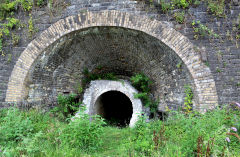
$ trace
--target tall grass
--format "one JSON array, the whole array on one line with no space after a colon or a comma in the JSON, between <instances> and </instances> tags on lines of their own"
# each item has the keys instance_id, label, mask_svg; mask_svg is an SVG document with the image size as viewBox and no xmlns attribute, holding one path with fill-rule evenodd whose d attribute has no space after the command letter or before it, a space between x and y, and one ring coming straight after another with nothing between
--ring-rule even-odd
<instances>
[{"instance_id":1,"label":"tall grass","mask_svg":"<svg viewBox=\"0 0 240 157\"><path fill-rule=\"evenodd\" d=\"M240 142L237 135L240 135L240 114L239 110L225 109L216 109L203 115L194 113L186 115L179 112L172 112L166 121L154 120L146 124L146 119L142 116L134 128L117 128L106 126L104 120L97 116L90 117L82 112L80 118L68 123L57 119L50 113L42 113L36 110L24 111L14 108L10 109L5 109L0 111L0 156L59 156L94 156L98 157L105 156L154 156L173 157L177 156L186 157L234 156L238 157L240 153Z\"/></svg>"}]
</instances>

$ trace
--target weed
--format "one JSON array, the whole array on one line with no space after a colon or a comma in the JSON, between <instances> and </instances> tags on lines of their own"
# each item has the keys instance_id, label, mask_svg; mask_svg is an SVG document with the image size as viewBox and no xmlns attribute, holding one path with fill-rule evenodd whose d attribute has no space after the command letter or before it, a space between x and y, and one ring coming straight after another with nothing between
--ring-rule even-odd
<instances>
[{"instance_id":1,"label":"weed","mask_svg":"<svg viewBox=\"0 0 240 157\"><path fill-rule=\"evenodd\" d=\"M2 50L3 46L3 38L2 40L3 34L2 29L0 29L0 53L3 54L3 48Z\"/></svg>"},{"instance_id":2,"label":"weed","mask_svg":"<svg viewBox=\"0 0 240 157\"><path fill-rule=\"evenodd\" d=\"M45 5L45 3L46 5L45 0L37 0L37 6L39 6L40 7Z\"/></svg>"},{"instance_id":3,"label":"weed","mask_svg":"<svg viewBox=\"0 0 240 157\"><path fill-rule=\"evenodd\" d=\"M14 46L18 45L20 38L20 36L13 33L12 34L12 42L13 46Z\"/></svg>"},{"instance_id":4,"label":"weed","mask_svg":"<svg viewBox=\"0 0 240 157\"><path fill-rule=\"evenodd\" d=\"M181 60L176 66L179 70L181 68L183 63L182 62Z\"/></svg>"},{"instance_id":5,"label":"weed","mask_svg":"<svg viewBox=\"0 0 240 157\"><path fill-rule=\"evenodd\" d=\"M238 82L237 85L237 87L240 87L240 82Z\"/></svg>"},{"instance_id":6,"label":"weed","mask_svg":"<svg viewBox=\"0 0 240 157\"><path fill-rule=\"evenodd\" d=\"M182 12L177 12L174 14L174 18L175 18L177 22L181 24L184 23L185 19L185 14L182 10Z\"/></svg>"},{"instance_id":7,"label":"weed","mask_svg":"<svg viewBox=\"0 0 240 157\"><path fill-rule=\"evenodd\" d=\"M171 8L171 3L168 3L164 1L166 0L161 0L160 3L161 8L164 13L168 12Z\"/></svg>"},{"instance_id":8,"label":"weed","mask_svg":"<svg viewBox=\"0 0 240 157\"><path fill-rule=\"evenodd\" d=\"M209 61L208 63L207 61L203 63L208 67L210 67Z\"/></svg>"},{"instance_id":9,"label":"weed","mask_svg":"<svg viewBox=\"0 0 240 157\"><path fill-rule=\"evenodd\" d=\"M80 110L82 111L79 114L80 118L75 118L73 122L72 120L69 125L65 128L63 130L61 133L59 138L61 142L61 147L67 147L73 149L79 149L84 152L89 152L94 151L100 148L102 144L102 140L100 137L102 136L103 132L103 127L105 124L104 120L99 116L98 115L94 116L90 116L84 113L84 110ZM91 118L91 122L89 121Z\"/></svg>"},{"instance_id":10,"label":"weed","mask_svg":"<svg viewBox=\"0 0 240 157\"><path fill-rule=\"evenodd\" d=\"M209 12L210 12L218 17L225 17L224 8L225 10L225 0L208 0L208 7L207 7Z\"/></svg>"},{"instance_id":11,"label":"weed","mask_svg":"<svg viewBox=\"0 0 240 157\"><path fill-rule=\"evenodd\" d=\"M200 38L198 37L203 37L208 36L210 38L219 38L219 35L214 32L214 31L210 29L206 26L200 23L202 22L198 21L193 21L192 24L193 30L194 28L194 33L195 33L194 37L196 40Z\"/></svg>"},{"instance_id":12,"label":"weed","mask_svg":"<svg viewBox=\"0 0 240 157\"><path fill-rule=\"evenodd\" d=\"M223 71L218 67L217 66L216 71L217 73L221 73Z\"/></svg>"},{"instance_id":13,"label":"weed","mask_svg":"<svg viewBox=\"0 0 240 157\"><path fill-rule=\"evenodd\" d=\"M24 11L28 11L28 12L32 10L33 4L33 0L17 0L20 2L21 6L22 7Z\"/></svg>"},{"instance_id":14,"label":"weed","mask_svg":"<svg viewBox=\"0 0 240 157\"><path fill-rule=\"evenodd\" d=\"M193 102L192 103L193 97L193 92L190 86L191 85L186 85L184 86L185 90L184 93L185 91L184 103L184 107L183 108L185 112L185 113L189 114L188 113L192 112Z\"/></svg>"},{"instance_id":15,"label":"weed","mask_svg":"<svg viewBox=\"0 0 240 157\"><path fill-rule=\"evenodd\" d=\"M135 93L134 97L137 98L141 99L143 103L143 105L150 108L151 113L155 113L157 110L157 108L158 102L154 101L150 98L150 85L152 84L151 80L145 75L140 73L131 77L131 80L130 78L132 85L140 92L136 94Z\"/></svg>"},{"instance_id":16,"label":"weed","mask_svg":"<svg viewBox=\"0 0 240 157\"><path fill-rule=\"evenodd\" d=\"M58 106L51 110L52 114L53 113L62 120L69 120L69 118L71 118L79 109L79 105L80 107L81 102L76 102L79 100L75 99L78 97L77 96L76 94L71 94L66 96L62 95L58 95L58 99L57 97L58 102Z\"/></svg>"},{"instance_id":17,"label":"weed","mask_svg":"<svg viewBox=\"0 0 240 157\"><path fill-rule=\"evenodd\" d=\"M85 68L83 72L84 76L83 83L83 87L88 83L89 83L93 80L118 80L117 75L116 77L115 73L106 73L102 71L102 67L98 67L97 70L98 71L94 73L89 72L89 70Z\"/></svg>"},{"instance_id":18,"label":"weed","mask_svg":"<svg viewBox=\"0 0 240 157\"><path fill-rule=\"evenodd\" d=\"M8 62L9 64L12 60L12 54L8 54L7 64Z\"/></svg>"},{"instance_id":19,"label":"weed","mask_svg":"<svg viewBox=\"0 0 240 157\"><path fill-rule=\"evenodd\" d=\"M193 2L190 0L173 0L173 4L179 8L183 8L184 9L189 7L189 5Z\"/></svg>"},{"instance_id":20,"label":"weed","mask_svg":"<svg viewBox=\"0 0 240 157\"><path fill-rule=\"evenodd\" d=\"M29 16L30 17L28 21L28 29L29 37L31 38L35 32L33 21L32 16L30 13Z\"/></svg>"}]
</instances>

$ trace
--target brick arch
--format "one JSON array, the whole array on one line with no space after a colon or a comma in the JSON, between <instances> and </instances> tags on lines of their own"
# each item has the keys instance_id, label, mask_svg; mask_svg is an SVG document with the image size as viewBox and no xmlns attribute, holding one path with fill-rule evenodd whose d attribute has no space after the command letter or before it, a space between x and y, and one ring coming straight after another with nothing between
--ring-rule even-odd
<instances>
[{"instance_id":1,"label":"brick arch","mask_svg":"<svg viewBox=\"0 0 240 157\"><path fill-rule=\"evenodd\" d=\"M215 84L213 77L209 68L202 63L200 54L194 50L193 45L187 38L172 28L166 26L163 22L151 19L147 17L135 15L123 12L115 11L105 11L101 12L89 12L81 13L77 15L70 16L64 19L60 20L52 25L38 36L37 38L32 41L22 53L15 65L9 80L7 92L5 102L20 102L27 90L25 86L25 82L27 77L28 72L36 59L48 46L52 44L63 36L71 32L79 30L90 27L99 26L109 26L122 27L135 30L141 31L154 37L158 39L171 48L182 60L186 65L189 71L192 76L195 88L195 94L197 95L198 101L196 105L197 108L206 109L212 108L217 105L218 99Z\"/></svg>"}]
</instances>

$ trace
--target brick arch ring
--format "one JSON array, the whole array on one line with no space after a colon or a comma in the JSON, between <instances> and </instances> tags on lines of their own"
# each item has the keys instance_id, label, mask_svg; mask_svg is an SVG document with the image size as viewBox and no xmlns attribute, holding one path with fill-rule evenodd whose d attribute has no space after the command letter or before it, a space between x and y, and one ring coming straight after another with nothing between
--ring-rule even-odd
<instances>
[{"instance_id":1,"label":"brick arch ring","mask_svg":"<svg viewBox=\"0 0 240 157\"><path fill-rule=\"evenodd\" d=\"M183 35L172 28L166 26L163 22L151 19L145 16L141 16L118 11L102 11L100 12L87 12L67 17L56 22L44 31L26 47L17 61L9 79L5 101L6 102L18 102L22 100L27 91L25 81L32 65L39 55L42 54L45 49L65 35L72 32L91 27L100 26L111 26L120 27L140 31L158 39L173 50L181 59L188 69L193 79L194 89L194 93L198 100L194 107L202 113L206 109L214 108L219 103L214 80L210 70L201 60L200 54L194 50L193 44Z\"/></svg>"}]
</instances>

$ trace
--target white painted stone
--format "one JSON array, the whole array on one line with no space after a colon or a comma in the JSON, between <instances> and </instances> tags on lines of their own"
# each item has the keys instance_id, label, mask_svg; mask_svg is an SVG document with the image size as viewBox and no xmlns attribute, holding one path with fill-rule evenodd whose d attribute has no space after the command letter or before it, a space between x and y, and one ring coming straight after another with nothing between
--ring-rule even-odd
<instances>
[{"instance_id":1,"label":"white painted stone","mask_svg":"<svg viewBox=\"0 0 240 157\"><path fill-rule=\"evenodd\" d=\"M143 105L142 107L142 102L138 99L134 98L134 93L138 93L138 91L133 87L132 87L130 83L124 80L117 81L103 80L95 80L97 81L93 81L90 83L90 87L85 91L83 100L83 104L86 105L86 110L85 112L90 115L95 115L97 112L98 108L97 104L99 103L96 103L99 97L103 94L110 91L117 91L122 93L126 95L130 100L133 106L133 113L130 122L129 126L132 127L134 126L138 119L138 116L142 113ZM76 115L78 118L79 113L77 113Z\"/></svg>"}]
</instances>

